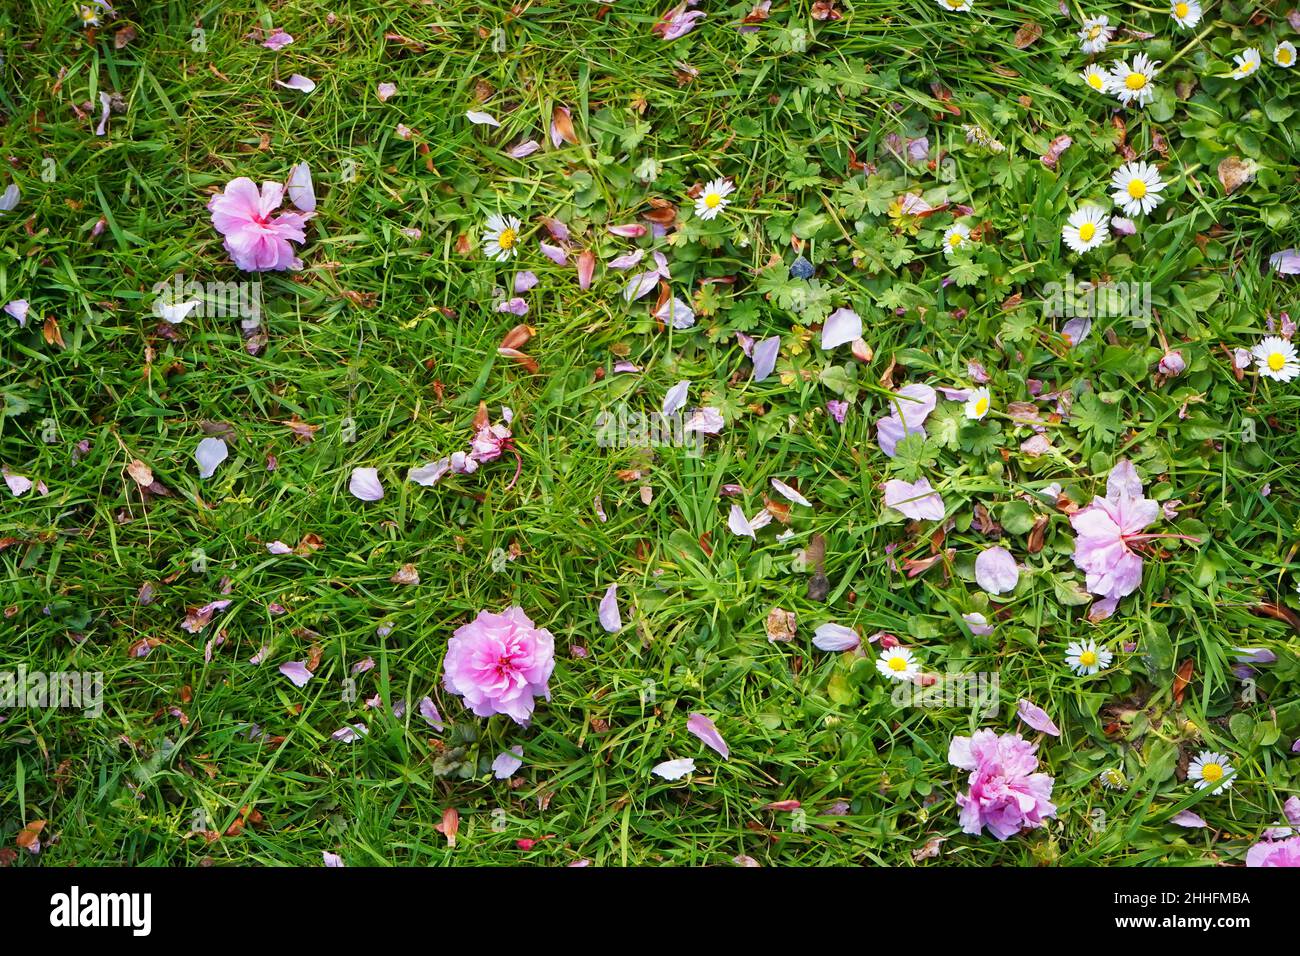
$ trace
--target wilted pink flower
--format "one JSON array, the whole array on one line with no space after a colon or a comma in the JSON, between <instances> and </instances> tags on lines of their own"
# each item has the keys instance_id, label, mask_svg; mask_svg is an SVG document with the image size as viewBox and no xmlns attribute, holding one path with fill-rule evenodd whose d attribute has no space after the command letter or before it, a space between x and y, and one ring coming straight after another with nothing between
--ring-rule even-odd
<instances>
[{"instance_id":1,"label":"wilted pink flower","mask_svg":"<svg viewBox=\"0 0 1300 956\"><path fill-rule=\"evenodd\" d=\"M284 185L264 181L260 193L251 179L240 177L232 181L223 192L213 196L208 205L214 227L224 238L224 246L237 267L245 271L276 271L301 268L302 262L296 256L290 242L305 242L305 224L312 212L283 212L276 214L284 198Z\"/></svg>"},{"instance_id":2,"label":"wilted pink flower","mask_svg":"<svg viewBox=\"0 0 1300 956\"><path fill-rule=\"evenodd\" d=\"M1143 497L1142 483L1129 460L1121 460L1112 470L1108 479L1106 498L1095 497L1091 504L1070 516L1071 523L1077 533L1074 556L1075 565L1086 572L1086 588L1097 596L1116 601L1138 589L1142 576L1142 557L1133 547L1154 536L1142 532L1162 514L1159 502Z\"/></svg>"},{"instance_id":3,"label":"wilted pink flower","mask_svg":"<svg viewBox=\"0 0 1300 956\"><path fill-rule=\"evenodd\" d=\"M986 826L997 839L1004 840L1023 830L1041 827L1045 819L1055 815L1056 807L1050 802L1054 781L1048 774L1037 772L1036 745L1027 742L1018 734L997 734L989 729L981 729L971 737L955 736L951 743L948 759L952 765L970 771L969 792L957 796L963 833L979 835Z\"/></svg>"},{"instance_id":4,"label":"wilted pink flower","mask_svg":"<svg viewBox=\"0 0 1300 956\"><path fill-rule=\"evenodd\" d=\"M1168 377L1174 377L1182 373L1186 367L1186 363L1180 351L1176 350L1167 350L1159 362L1157 368L1159 373Z\"/></svg>"},{"instance_id":5,"label":"wilted pink flower","mask_svg":"<svg viewBox=\"0 0 1300 956\"><path fill-rule=\"evenodd\" d=\"M839 400L831 400L826 403L827 411L838 424L843 424L849 407L847 402Z\"/></svg>"},{"instance_id":6,"label":"wilted pink flower","mask_svg":"<svg viewBox=\"0 0 1300 956\"><path fill-rule=\"evenodd\" d=\"M989 624L985 615L978 612L970 612L962 615L963 620L965 621L970 631L973 636L986 636L992 634L995 630L994 626Z\"/></svg>"},{"instance_id":7,"label":"wilted pink flower","mask_svg":"<svg viewBox=\"0 0 1300 956\"><path fill-rule=\"evenodd\" d=\"M1263 840L1251 847L1246 856L1246 867L1300 867L1300 835L1281 840Z\"/></svg>"},{"instance_id":8,"label":"wilted pink flower","mask_svg":"<svg viewBox=\"0 0 1300 956\"><path fill-rule=\"evenodd\" d=\"M522 725L527 723L533 711L535 696L550 698L548 681L554 667L554 638L548 630L536 627L519 606L512 606L499 614L480 610L474 621L457 629L449 642L444 664L444 684L449 692L462 696L465 705L481 718L503 713Z\"/></svg>"},{"instance_id":9,"label":"wilted pink flower","mask_svg":"<svg viewBox=\"0 0 1300 956\"><path fill-rule=\"evenodd\" d=\"M686 11L687 3L682 3L663 14L660 21L652 27L652 32L657 33L666 41L674 40L691 32L699 21L707 15L701 11Z\"/></svg>"},{"instance_id":10,"label":"wilted pink flower","mask_svg":"<svg viewBox=\"0 0 1300 956\"><path fill-rule=\"evenodd\" d=\"M1076 347L1084 341L1091 332L1092 324L1091 320L1087 318L1072 318L1066 322L1062 328L1062 335L1071 348Z\"/></svg>"}]
</instances>

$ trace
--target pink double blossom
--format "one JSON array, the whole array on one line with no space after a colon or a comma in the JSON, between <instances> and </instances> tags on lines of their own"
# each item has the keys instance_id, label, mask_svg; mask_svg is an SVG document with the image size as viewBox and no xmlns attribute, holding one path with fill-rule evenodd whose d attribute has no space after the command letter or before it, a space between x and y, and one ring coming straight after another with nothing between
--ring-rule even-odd
<instances>
[{"instance_id":1,"label":"pink double blossom","mask_svg":"<svg viewBox=\"0 0 1300 956\"><path fill-rule=\"evenodd\" d=\"M447 690L462 697L465 705L481 718L503 713L522 725L528 722L534 709L536 696L550 699L548 682L554 668L554 637L546 628L537 628L519 606L512 606L499 614L481 610L473 621L457 629L449 642L444 664L444 684Z\"/></svg>"},{"instance_id":2,"label":"pink double blossom","mask_svg":"<svg viewBox=\"0 0 1300 956\"><path fill-rule=\"evenodd\" d=\"M970 737L955 736L950 744L949 763L970 772L969 791L957 796L963 833L980 835L985 827L1000 841L1024 830L1042 826L1046 818L1054 816L1057 808L1050 800L1055 780L1049 775L1037 771L1036 745L1024 740L1020 734L999 734L984 728Z\"/></svg>"},{"instance_id":3,"label":"pink double blossom","mask_svg":"<svg viewBox=\"0 0 1300 956\"><path fill-rule=\"evenodd\" d=\"M1121 460L1110 472L1105 498L1095 497L1091 504L1071 515L1070 520L1077 534L1073 558L1075 565L1085 572L1087 591L1104 599L1098 605L1099 616L1106 616L1113 611L1118 600L1136 591L1142 580L1143 558L1139 548L1147 541L1157 538L1181 536L1145 533L1145 529L1162 515L1160 503L1143 496L1142 482L1129 460Z\"/></svg>"},{"instance_id":4,"label":"pink double blossom","mask_svg":"<svg viewBox=\"0 0 1300 956\"><path fill-rule=\"evenodd\" d=\"M305 242L305 224L313 212L277 212L283 202L285 187L281 183L263 182L260 192L254 182L245 176L231 181L224 191L213 196L208 205L214 228L223 236L225 248L238 268L248 272L295 270L303 266L291 243Z\"/></svg>"}]
</instances>

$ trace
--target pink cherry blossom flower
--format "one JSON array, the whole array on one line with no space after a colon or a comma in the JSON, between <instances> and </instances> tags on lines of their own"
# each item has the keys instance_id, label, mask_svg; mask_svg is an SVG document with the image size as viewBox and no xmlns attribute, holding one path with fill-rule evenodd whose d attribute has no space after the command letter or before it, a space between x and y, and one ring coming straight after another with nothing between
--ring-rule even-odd
<instances>
[{"instance_id":1,"label":"pink cherry blossom flower","mask_svg":"<svg viewBox=\"0 0 1300 956\"><path fill-rule=\"evenodd\" d=\"M237 267L248 272L294 270L302 268L302 261L295 255L291 242L305 242L305 225L312 212L277 212L284 198L284 185L264 181L260 192L251 179L240 177L232 181L224 191L213 196L208 205L214 227L223 237L226 250Z\"/></svg>"},{"instance_id":2,"label":"pink cherry blossom flower","mask_svg":"<svg viewBox=\"0 0 1300 956\"><path fill-rule=\"evenodd\" d=\"M1142 578L1142 556L1137 549L1144 542L1153 538L1182 536L1143 533L1162 514L1159 503L1143 496L1142 482L1129 460L1121 460L1112 470L1108 479L1106 497L1095 497L1091 504L1071 515L1070 520L1077 534L1073 561L1086 575L1085 583L1088 591L1107 600L1106 607L1112 610L1115 602L1137 590Z\"/></svg>"},{"instance_id":3,"label":"pink cherry blossom flower","mask_svg":"<svg viewBox=\"0 0 1300 956\"><path fill-rule=\"evenodd\" d=\"M1246 867L1300 867L1300 836L1294 836L1283 840L1263 840L1251 847L1246 856Z\"/></svg>"},{"instance_id":4,"label":"pink cherry blossom flower","mask_svg":"<svg viewBox=\"0 0 1300 956\"><path fill-rule=\"evenodd\" d=\"M481 610L473 621L457 629L449 642L444 664L444 684L447 690L462 697L465 705L481 718L503 713L524 726L533 714L536 696L550 698L548 682L554 668L554 638L548 630L536 627L519 606L512 606L499 614Z\"/></svg>"},{"instance_id":5,"label":"pink cherry blossom flower","mask_svg":"<svg viewBox=\"0 0 1300 956\"><path fill-rule=\"evenodd\" d=\"M986 827L998 840L1005 840L1021 831L1042 826L1046 818L1054 816L1057 808L1050 800L1054 783L1052 776L1037 771L1036 745L1026 741L1018 734L999 734L984 728L970 737L956 736L951 743L948 758L952 765L970 771L968 791L957 796L963 833L980 835Z\"/></svg>"}]
</instances>

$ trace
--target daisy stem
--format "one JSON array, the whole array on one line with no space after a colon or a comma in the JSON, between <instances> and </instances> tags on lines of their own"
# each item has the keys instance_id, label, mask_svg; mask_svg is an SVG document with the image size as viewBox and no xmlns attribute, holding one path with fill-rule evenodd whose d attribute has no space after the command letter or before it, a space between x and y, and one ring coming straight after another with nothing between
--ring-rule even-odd
<instances>
[{"instance_id":1,"label":"daisy stem","mask_svg":"<svg viewBox=\"0 0 1300 956\"><path fill-rule=\"evenodd\" d=\"M1163 65L1157 72L1157 75L1161 74L1167 70L1174 64L1180 60L1190 49L1199 44L1202 39L1211 32L1214 24L1209 24L1197 35L1167 61Z\"/></svg>"}]
</instances>

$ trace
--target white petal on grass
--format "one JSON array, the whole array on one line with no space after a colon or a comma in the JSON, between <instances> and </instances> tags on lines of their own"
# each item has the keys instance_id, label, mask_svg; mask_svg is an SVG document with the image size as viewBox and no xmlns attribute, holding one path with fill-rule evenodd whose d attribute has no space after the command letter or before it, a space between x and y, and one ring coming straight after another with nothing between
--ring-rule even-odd
<instances>
[{"instance_id":1,"label":"white petal on grass","mask_svg":"<svg viewBox=\"0 0 1300 956\"><path fill-rule=\"evenodd\" d=\"M794 503L809 507L812 507L812 503L797 491L788 485L778 479L772 478L770 484L780 494L788 500Z\"/></svg>"},{"instance_id":2,"label":"white petal on grass","mask_svg":"<svg viewBox=\"0 0 1300 956\"><path fill-rule=\"evenodd\" d=\"M210 478L215 472L218 466L228 458L228 447L223 439L212 437L202 439L199 443L194 456L200 468L199 475L201 479Z\"/></svg>"},{"instance_id":3,"label":"white petal on grass","mask_svg":"<svg viewBox=\"0 0 1300 956\"><path fill-rule=\"evenodd\" d=\"M449 456L408 470L407 480L427 487L431 487L437 484L450 470L451 464Z\"/></svg>"},{"instance_id":4,"label":"white petal on grass","mask_svg":"<svg viewBox=\"0 0 1300 956\"><path fill-rule=\"evenodd\" d=\"M276 84L282 87L299 91L305 93L311 93L316 87L316 83L309 78L300 74L292 74L287 81L275 80Z\"/></svg>"},{"instance_id":5,"label":"white petal on grass","mask_svg":"<svg viewBox=\"0 0 1300 956\"><path fill-rule=\"evenodd\" d=\"M291 168L287 183L287 191L290 201L300 210L304 212L311 212L316 210L317 204L312 177L309 164L303 160Z\"/></svg>"},{"instance_id":6,"label":"white petal on grass","mask_svg":"<svg viewBox=\"0 0 1300 956\"><path fill-rule=\"evenodd\" d=\"M155 305L155 313L165 321L171 324L181 324L193 310L201 304L200 299L192 299L178 304L164 304L160 302Z\"/></svg>"},{"instance_id":7,"label":"white petal on grass","mask_svg":"<svg viewBox=\"0 0 1300 956\"><path fill-rule=\"evenodd\" d=\"M26 327L27 318L30 310L29 302L24 299L17 299L9 302L4 306L3 311L17 322L20 327Z\"/></svg>"},{"instance_id":8,"label":"white petal on grass","mask_svg":"<svg viewBox=\"0 0 1300 956\"><path fill-rule=\"evenodd\" d=\"M28 478L21 475L12 474L5 472L4 479L6 484L14 497L19 497L29 491L33 486L33 482Z\"/></svg>"},{"instance_id":9,"label":"white petal on grass","mask_svg":"<svg viewBox=\"0 0 1300 956\"><path fill-rule=\"evenodd\" d=\"M846 308L840 308L830 315L823 326L820 345L823 350L829 350L862 337L863 328L861 318L853 310Z\"/></svg>"},{"instance_id":10,"label":"white petal on grass","mask_svg":"<svg viewBox=\"0 0 1300 956\"><path fill-rule=\"evenodd\" d=\"M495 779L507 779L515 773L523 764L523 745L513 745L509 751L500 753L493 762L492 767Z\"/></svg>"},{"instance_id":11,"label":"white petal on grass","mask_svg":"<svg viewBox=\"0 0 1300 956\"><path fill-rule=\"evenodd\" d=\"M835 652L853 650L860 646L861 639L855 630L832 622L828 622L819 626L814 633L813 643L818 649Z\"/></svg>"},{"instance_id":12,"label":"white petal on grass","mask_svg":"<svg viewBox=\"0 0 1300 956\"><path fill-rule=\"evenodd\" d=\"M761 382L771 375L774 369L780 350L781 341L779 336L773 336L754 344L752 358L753 366L752 381Z\"/></svg>"},{"instance_id":13,"label":"white petal on grass","mask_svg":"<svg viewBox=\"0 0 1300 956\"><path fill-rule=\"evenodd\" d=\"M303 661L293 661L280 665L279 669L280 673L290 680L297 687L303 687L314 676Z\"/></svg>"},{"instance_id":14,"label":"white petal on grass","mask_svg":"<svg viewBox=\"0 0 1300 956\"><path fill-rule=\"evenodd\" d=\"M728 521L728 526L732 533L738 536L747 536L756 540L756 533L739 505L733 504L730 510Z\"/></svg>"},{"instance_id":15,"label":"white petal on grass","mask_svg":"<svg viewBox=\"0 0 1300 956\"><path fill-rule=\"evenodd\" d=\"M695 763L692 757L661 762L652 768L652 773L666 780L675 781L695 771Z\"/></svg>"},{"instance_id":16,"label":"white petal on grass","mask_svg":"<svg viewBox=\"0 0 1300 956\"><path fill-rule=\"evenodd\" d=\"M999 595L1014 590L1019 580L1019 570L1014 558L1004 547L993 547L985 550L977 557L975 564L976 580L980 587L990 594Z\"/></svg>"},{"instance_id":17,"label":"white petal on grass","mask_svg":"<svg viewBox=\"0 0 1300 956\"><path fill-rule=\"evenodd\" d=\"M617 583L610 584L599 604L598 613L599 622L607 633L617 633L623 626L617 598Z\"/></svg>"},{"instance_id":18,"label":"white petal on grass","mask_svg":"<svg viewBox=\"0 0 1300 956\"><path fill-rule=\"evenodd\" d=\"M349 484L349 490L357 498L363 501L372 502L381 500L384 496L384 490L376 468L370 468L360 467L353 470Z\"/></svg>"},{"instance_id":19,"label":"white petal on grass","mask_svg":"<svg viewBox=\"0 0 1300 956\"><path fill-rule=\"evenodd\" d=\"M17 184L10 184L0 196L0 213L11 211L17 206L21 198L21 192Z\"/></svg>"},{"instance_id":20,"label":"white petal on grass","mask_svg":"<svg viewBox=\"0 0 1300 956\"><path fill-rule=\"evenodd\" d=\"M494 127L499 127L500 123L496 118L486 112L471 110L466 112L466 117L473 123L477 125L486 125Z\"/></svg>"},{"instance_id":21,"label":"white petal on grass","mask_svg":"<svg viewBox=\"0 0 1300 956\"><path fill-rule=\"evenodd\" d=\"M668 390L663 401L662 412L664 416L670 416L685 405L687 398L690 384L689 380L682 380Z\"/></svg>"}]
</instances>

